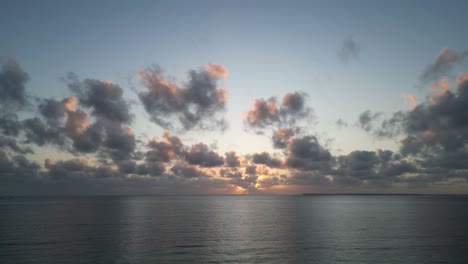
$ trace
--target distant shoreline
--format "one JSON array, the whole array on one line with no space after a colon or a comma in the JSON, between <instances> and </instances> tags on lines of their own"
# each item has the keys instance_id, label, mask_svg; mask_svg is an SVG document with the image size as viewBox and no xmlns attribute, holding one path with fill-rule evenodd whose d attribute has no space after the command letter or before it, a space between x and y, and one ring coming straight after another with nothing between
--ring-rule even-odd
<instances>
[{"instance_id":1,"label":"distant shoreline","mask_svg":"<svg viewBox=\"0 0 468 264\"><path fill-rule=\"evenodd\" d=\"M105 197L169 197L207 196L271 196L335 196L468 196L468 194L429 194L407 193L342 193L304 193L300 194L160 194L138 195L0 195L0 199L25 198L82 198Z\"/></svg>"}]
</instances>

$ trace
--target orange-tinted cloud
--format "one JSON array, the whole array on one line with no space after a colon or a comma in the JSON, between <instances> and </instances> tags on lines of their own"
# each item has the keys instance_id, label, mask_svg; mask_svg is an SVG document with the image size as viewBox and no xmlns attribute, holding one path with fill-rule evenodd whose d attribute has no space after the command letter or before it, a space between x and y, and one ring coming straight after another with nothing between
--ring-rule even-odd
<instances>
[{"instance_id":1,"label":"orange-tinted cloud","mask_svg":"<svg viewBox=\"0 0 468 264\"><path fill-rule=\"evenodd\" d=\"M450 84L448 78L449 77L444 77L441 79L437 80L431 84L428 94L428 97L432 103L437 103L441 97L445 95L445 94L450 88Z\"/></svg>"},{"instance_id":2,"label":"orange-tinted cloud","mask_svg":"<svg viewBox=\"0 0 468 264\"><path fill-rule=\"evenodd\" d=\"M218 77L227 77L228 75L228 71L226 67L222 65L210 63L206 65L205 64L204 68L210 75Z\"/></svg>"},{"instance_id":3,"label":"orange-tinted cloud","mask_svg":"<svg viewBox=\"0 0 468 264\"><path fill-rule=\"evenodd\" d=\"M409 108L414 108L417 104L417 100L414 94L405 93L401 95L403 96L402 97L405 105L411 107Z\"/></svg>"}]
</instances>

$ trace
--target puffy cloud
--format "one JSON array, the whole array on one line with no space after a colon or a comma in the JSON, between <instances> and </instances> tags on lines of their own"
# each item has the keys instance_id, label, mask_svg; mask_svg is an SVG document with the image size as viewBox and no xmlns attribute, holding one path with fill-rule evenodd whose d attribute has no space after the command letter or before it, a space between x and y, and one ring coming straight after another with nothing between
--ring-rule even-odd
<instances>
[{"instance_id":1,"label":"puffy cloud","mask_svg":"<svg viewBox=\"0 0 468 264\"><path fill-rule=\"evenodd\" d=\"M261 152L263 153L257 153L252 155L252 162L255 164L263 164L269 167L275 168L279 168L282 166L282 162L280 159L272 157L269 153L265 152Z\"/></svg>"},{"instance_id":2,"label":"puffy cloud","mask_svg":"<svg viewBox=\"0 0 468 264\"><path fill-rule=\"evenodd\" d=\"M15 152L21 154L26 154L33 153L32 149L28 147L22 147L18 145L16 140L9 138L1 136L0 137L0 149L2 148L6 148L6 147Z\"/></svg>"},{"instance_id":3,"label":"puffy cloud","mask_svg":"<svg viewBox=\"0 0 468 264\"><path fill-rule=\"evenodd\" d=\"M460 82L456 91L448 89L448 79L439 85L443 87L435 92L432 86L433 95L427 101L419 104L409 111L402 111L396 112L389 118L383 121L381 127L376 130L376 134L382 136L390 136L401 135L400 153L412 162L401 163L397 166L390 167L385 171L380 171L380 174L393 174L395 170L404 169L418 168L418 182L426 181L430 182L436 179L448 179L452 177L465 177L468 161L468 115L468 81ZM434 173L443 177L435 178ZM409 177L401 180L414 180Z\"/></svg>"},{"instance_id":4,"label":"puffy cloud","mask_svg":"<svg viewBox=\"0 0 468 264\"><path fill-rule=\"evenodd\" d=\"M255 99L254 102L253 109L248 111L246 115L246 123L251 126L258 127L262 128L276 122L279 122L279 114L277 102L276 98L273 97L266 100L262 99Z\"/></svg>"},{"instance_id":5,"label":"puffy cloud","mask_svg":"<svg viewBox=\"0 0 468 264\"><path fill-rule=\"evenodd\" d=\"M409 108L414 108L417 104L417 100L414 94L405 93L401 95L403 96L402 97L405 105L411 107Z\"/></svg>"},{"instance_id":6,"label":"puffy cloud","mask_svg":"<svg viewBox=\"0 0 468 264\"><path fill-rule=\"evenodd\" d=\"M169 162L169 161L177 156L181 155L183 150L183 144L180 138L173 136L168 132L164 132L163 136L163 140L155 137L148 143L148 147L151 149L146 152L146 160L151 161L165 162Z\"/></svg>"},{"instance_id":7,"label":"puffy cloud","mask_svg":"<svg viewBox=\"0 0 468 264\"><path fill-rule=\"evenodd\" d=\"M255 165L247 165L249 166L245 166L245 173L251 175L255 175L257 172L257 166Z\"/></svg>"},{"instance_id":8,"label":"puffy cloud","mask_svg":"<svg viewBox=\"0 0 468 264\"><path fill-rule=\"evenodd\" d=\"M2 185L7 186L9 182L17 182L22 183L26 180L35 178L40 168L40 167L37 163L29 161L22 155L15 156L11 158L5 151L0 148L0 180L2 181Z\"/></svg>"},{"instance_id":9,"label":"puffy cloud","mask_svg":"<svg viewBox=\"0 0 468 264\"><path fill-rule=\"evenodd\" d=\"M88 153L95 152L99 149L102 144L104 140L104 129L102 123L94 123L87 127L82 133L76 134L72 134L73 150L80 152L84 152Z\"/></svg>"},{"instance_id":10,"label":"puffy cloud","mask_svg":"<svg viewBox=\"0 0 468 264\"><path fill-rule=\"evenodd\" d=\"M344 63L347 63L354 60L358 60L359 59L360 51L360 47L356 41L355 42L352 36L348 36L348 37L344 39L340 48L338 52L338 56L340 60Z\"/></svg>"},{"instance_id":11,"label":"puffy cloud","mask_svg":"<svg viewBox=\"0 0 468 264\"><path fill-rule=\"evenodd\" d=\"M293 173L293 175L288 179L287 183L291 185L315 185L322 186L329 185L333 184L330 177L326 177L323 173L315 171L300 171Z\"/></svg>"},{"instance_id":12,"label":"puffy cloud","mask_svg":"<svg viewBox=\"0 0 468 264\"><path fill-rule=\"evenodd\" d=\"M1 69L0 70L0 105L10 107L22 107L28 103L27 97L25 93L25 85L29 80L29 76L20 66L14 59L9 57L10 58L0 58Z\"/></svg>"},{"instance_id":13,"label":"puffy cloud","mask_svg":"<svg viewBox=\"0 0 468 264\"><path fill-rule=\"evenodd\" d=\"M136 173L140 175L160 176L164 173L166 169L164 164L159 162L148 162L144 164L139 164L136 168Z\"/></svg>"},{"instance_id":14,"label":"puffy cloud","mask_svg":"<svg viewBox=\"0 0 468 264\"><path fill-rule=\"evenodd\" d=\"M227 182L232 185L236 186L248 191L249 192L255 192L257 189L258 176L256 174L256 166L247 166L245 169L245 173L240 172L242 171L234 170L235 171L229 170L221 170L220 173L223 177L227 178Z\"/></svg>"},{"instance_id":15,"label":"puffy cloud","mask_svg":"<svg viewBox=\"0 0 468 264\"><path fill-rule=\"evenodd\" d=\"M0 132L5 135L10 136L18 136L23 127L21 126L23 126L22 122L18 120L18 116L14 113L0 113Z\"/></svg>"},{"instance_id":16,"label":"puffy cloud","mask_svg":"<svg viewBox=\"0 0 468 264\"><path fill-rule=\"evenodd\" d=\"M207 64L204 68L210 75L217 77L227 77L228 73L228 72L227 68L222 65L215 64L211 63Z\"/></svg>"},{"instance_id":17,"label":"puffy cloud","mask_svg":"<svg viewBox=\"0 0 468 264\"><path fill-rule=\"evenodd\" d=\"M448 77L444 77L444 78L434 81L430 87L428 94L428 97L432 103L437 103L440 98L444 96L444 95L450 88L450 84L448 80Z\"/></svg>"},{"instance_id":18,"label":"puffy cloud","mask_svg":"<svg viewBox=\"0 0 468 264\"><path fill-rule=\"evenodd\" d=\"M278 148L281 149L286 148L287 145L290 138L292 138L295 134L295 130L291 129L283 128L278 128L278 129L274 131L272 136L273 146L274 148Z\"/></svg>"},{"instance_id":19,"label":"puffy cloud","mask_svg":"<svg viewBox=\"0 0 468 264\"><path fill-rule=\"evenodd\" d=\"M337 182L346 183L353 182L356 184L366 182L368 183L387 184L398 181L396 177L400 176L406 173L413 173L417 172L417 168L413 165L404 160L401 159L400 155L396 154L388 150L385 151L379 150L377 151L354 151L347 155L338 157L338 168L332 173L336 176L334 178Z\"/></svg>"},{"instance_id":20,"label":"puffy cloud","mask_svg":"<svg viewBox=\"0 0 468 264\"><path fill-rule=\"evenodd\" d=\"M365 111L359 115L358 122L358 126L362 129L368 132L369 131L373 128L373 124L377 118L378 119L381 115L381 113L373 113L369 110L367 110Z\"/></svg>"},{"instance_id":21,"label":"puffy cloud","mask_svg":"<svg viewBox=\"0 0 468 264\"><path fill-rule=\"evenodd\" d=\"M132 130L128 127L123 126L115 124L106 126L106 135L107 135L106 139L103 143L103 148L104 146L106 152L110 154L113 160L125 160L130 158L136 147L136 142L135 137Z\"/></svg>"},{"instance_id":22,"label":"puffy cloud","mask_svg":"<svg viewBox=\"0 0 468 264\"><path fill-rule=\"evenodd\" d=\"M239 167L241 164L239 156L237 156L235 151L225 152L225 162L228 167Z\"/></svg>"},{"instance_id":23,"label":"puffy cloud","mask_svg":"<svg viewBox=\"0 0 468 264\"><path fill-rule=\"evenodd\" d=\"M272 97L266 100L264 99L255 99L252 109L246 112L244 122L249 128L260 129L275 125L284 126L288 125L291 126L297 123L299 120L311 117L312 109L305 105L305 101L306 93L294 92L292 93L287 93L279 103L276 98Z\"/></svg>"},{"instance_id":24,"label":"puffy cloud","mask_svg":"<svg viewBox=\"0 0 468 264\"><path fill-rule=\"evenodd\" d=\"M189 150L184 153L185 159L189 164L194 165L198 165L204 167L215 167L220 166L224 164L224 159L220 155L213 151L208 149L208 146L202 143L199 143L192 146Z\"/></svg>"},{"instance_id":25,"label":"puffy cloud","mask_svg":"<svg viewBox=\"0 0 468 264\"><path fill-rule=\"evenodd\" d=\"M284 185L288 184L288 181L286 176L284 175L280 175L282 176L275 176L263 178L259 179L257 182L259 186L259 188L268 188L266 189L279 185Z\"/></svg>"},{"instance_id":26,"label":"puffy cloud","mask_svg":"<svg viewBox=\"0 0 468 264\"><path fill-rule=\"evenodd\" d=\"M443 48L439 53L436 58L435 62L427 66L422 73L420 78L423 83L426 83L434 81L438 79L443 75L447 73L457 64L465 60L468 56L468 51L461 51L461 52L447 48Z\"/></svg>"},{"instance_id":27,"label":"puffy cloud","mask_svg":"<svg viewBox=\"0 0 468 264\"><path fill-rule=\"evenodd\" d=\"M468 81L468 72L461 72L457 75L456 80L456 85L459 86L466 81Z\"/></svg>"},{"instance_id":28,"label":"puffy cloud","mask_svg":"<svg viewBox=\"0 0 468 264\"><path fill-rule=\"evenodd\" d=\"M223 117L219 115L224 112L227 95L227 90L218 87L219 78L227 75L227 70L221 65L209 64L199 71L191 70L188 74L189 80L185 85L181 87L175 83L167 81L164 77L159 67L156 66L139 72L138 77L147 90L139 93L139 97L150 117L153 122L165 128L172 129L181 129L185 131L195 128L209 129L218 128L225 129L227 124ZM174 118L180 122L180 126L173 126Z\"/></svg>"},{"instance_id":29,"label":"puffy cloud","mask_svg":"<svg viewBox=\"0 0 468 264\"><path fill-rule=\"evenodd\" d=\"M73 74L69 74L68 77L69 87L78 97L80 104L84 106L92 109L92 115L99 119L121 123L129 124L133 120L133 116L130 112L128 102L123 97L123 89L119 86L109 81L104 81L93 79L85 79L84 81L80 81L77 76ZM73 101L65 102L70 104L68 105L73 105Z\"/></svg>"},{"instance_id":30,"label":"puffy cloud","mask_svg":"<svg viewBox=\"0 0 468 264\"><path fill-rule=\"evenodd\" d=\"M51 127L46 124L40 119L37 117L32 118L24 120L23 123L23 127L26 135L27 143L34 143L40 146L47 144L55 144L59 146L65 146L65 138L60 128L55 127Z\"/></svg>"},{"instance_id":31,"label":"puffy cloud","mask_svg":"<svg viewBox=\"0 0 468 264\"><path fill-rule=\"evenodd\" d=\"M292 139L288 145L288 151L286 161L286 166L293 169L304 170L302 171L313 170L319 170L325 173L330 169L332 164L333 158L329 151L319 144L317 137L313 136L303 136L305 137L296 138Z\"/></svg>"},{"instance_id":32,"label":"puffy cloud","mask_svg":"<svg viewBox=\"0 0 468 264\"><path fill-rule=\"evenodd\" d=\"M175 174L173 175L180 176L186 178L188 178L209 177L210 176L203 171L193 166L180 162L174 165L171 169L171 171Z\"/></svg>"},{"instance_id":33,"label":"puffy cloud","mask_svg":"<svg viewBox=\"0 0 468 264\"><path fill-rule=\"evenodd\" d=\"M55 120L59 119L64 118L65 114L65 109L63 103L54 99L46 99L38 107L40 112L46 119L51 120Z\"/></svg>"}]
</instances>

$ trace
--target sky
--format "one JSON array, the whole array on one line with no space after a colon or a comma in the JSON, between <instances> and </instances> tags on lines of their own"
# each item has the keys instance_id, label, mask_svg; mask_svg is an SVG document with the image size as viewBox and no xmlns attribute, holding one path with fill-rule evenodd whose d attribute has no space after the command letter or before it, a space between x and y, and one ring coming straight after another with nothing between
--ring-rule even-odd
<instances>
[{"instance_id":1,"label":"sky","mask_svg":"<svg viewBox=\"0 0 468 264\"><path fill-rule=\"evenodd\" d=\"M468 193L468 36L466 32L467 1L20 1L1 0L0 17L0 195L223 194L378 193Z\"/></svg>"}]
</instances>

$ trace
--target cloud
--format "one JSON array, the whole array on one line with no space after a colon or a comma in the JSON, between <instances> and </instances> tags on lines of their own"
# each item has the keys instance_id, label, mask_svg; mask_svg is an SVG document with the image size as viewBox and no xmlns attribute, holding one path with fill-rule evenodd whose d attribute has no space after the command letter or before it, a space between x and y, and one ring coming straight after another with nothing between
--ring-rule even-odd
<instances>
[{"instance_id":1,"label":"cloud","mask_svg":"<svg viewBox=\"0 0 468 264\"><path fill-rule=\"evenodd\" d=\"M305 101L306 93L294 92L292 93L287 93L279 103L275 97L271 97L267 100L263 99L255 99L252 109L246 112L244 122L247 127L254 129L263 129L272 126L294 126L298 121L311 117L312 109L305 105Z\"/></svg>"},{"instance_id":2,"label":"cloud","mask_svg":"<svg viewBox=\"0 0 468 264\"><path fill-rule=\"evenodd\" d=\"M269 167L275 168L279 168L282 166L282 162L280 159L272 157L269 153L265 152L261 152L263 153L257 153L252 155L252 162L255 164L261 164L265 165Z\"/></svg>"},{"instance_id":3,"label":"cloud","mask_svg":"<svg viewBox=\"0 0 468 264\"><path fill-rule=\"evenodd\" d=\"M367 110L365 111L359 115L358 122L358 126L362 129L368 132L373 129L373 124L381 115L381 113L373 113L369 110Z\"/></svg>"},{"instance_id":4,"label":"cloud","mask_svg":"<svg viewBox=\"0 0 468 264\"><path fill-rule=\"evenodd\" d=\"M209 64L204 68L197 71L193 70L189 71L188 76L189 80L182 87L165 79L159 67L156 66L142 70L138 73L138 77L147 90L139 93L139 97L151 119L155 123L166 129L186 131L196 128L207 129L219 129L224 130L227 125L226 120L220 115L225 111L225 107L227 96L227 91L217 86L221 77L227 76L227 70L224 66L212 64ZM178 122L178 126L173 124Z\"/></svg>"},{"instance_id":5,"label":"cloud","mask_svg":"<svg viewBox=\"0 0 468 264\"><path fill-rule=\"evenodd\" d=\"M164 132L162 140L156 137L155 137L148 143L148 147L151 149L146 152L146 160L154 162L168 162L176 157L181 155L183 150L183 144L180 138L173 136L168 132Z\"/></svg>"},{"instance_id":6,"label":"cloud","mask_svg":"<svg viewBox=\"0 0 468 264\"><path fill-rule=\"evenodd\" d=\"M21 183L27 180L32 180L37 174L40 168L40 167L37 163L28 161L24 156L20 155L10 157L4 150L0 148L0 180L2 181L2 185L7 186L11 182L17 182Z\"/></svg>"},{"instance_id":7,"label":"cloud","mask_svg":"<svg viewBox=\"0 0 468 264\"><path fill-rule=\"evenodd\" d=\"M292 169L296 169L304 171L311 170L317 170L321 171L325 173L330 169L333 161L333 157L329 151L319 144L317 137L313 136L302 136L304 137L295 138L290 141L288 145L287 151L286 166Z\"/></svg>"},{"instance_id":8,"label":"cloud","mask_svg":"<svg viewBox=\"0 0 468 264\"><path fill-rule=\"evenodd\" d=\"M180 162L174 165L171 169L171 171L175 174L173 175L180 176L186 178L191 178L206 177L210 177L210 176L201 170L193 166Z\"/></svg>"},{"instance_id":9,"label":"cloud","mask_svg":"<svg viewBox=\"0 0 468 264\"><path fill-rule=\"evenodd\" d=\"M256 174L256 166L246 166L244 174L240 171L236 170L228 170L224 169L220 171L220 175L227 179L227 183L241 188L247 191L248 192L256 192L257 190L258 177Z\"/></svg>"},{"instance_id":10,"label":"cloud","mask_svg":"<svg viewBox=\"0 0 468 264\"><path fill-rule=\"evenodd\" d=\"M273 142L273 147L275 148L282 149L286 148L289 141L298 131L296 130L284 128L279 128L273 132L272 140Z\"/></svg>"},{"instance_id":11,"label":"cloud","mask_svg":"<svg viewBox=\"0 0 468 264\"><path fill-rule=\"evenodd\" d=\"M390 168L385 172L380 171L380 174L390 173L398 169L418 167L418 180L420 184L425 178L427 183L431 183L434 179L445 180L455 177L465 179L468 174L464 171L468 169L468 122L468 81L458 82L458 87L455 92L449 89L447 78L437 84L437 89L432 86L427 101L422 102L409 111L397 111L389 118L383 120L380 126L373 132L379 136L392 136L401 135L400 146L400 153L408 161L397 168ZM413 181L411 177L399 179L403 181ZM441 174L443 177L434 177Z\"/></svg>"},{"instance_id":12,"label":"cloud","mask_svg":"<svg viewBox=\"0 0 468 264\"><path fill-rule=\"evenodd\" d=\"M307 185L324 186L331 185L334 183L330 180L332 179L323 174L323 173L315 171L299 171L294 173L293 173L291 177L288 179L287 183L291 185Z\"/></svg>"},{"instance_id":13,"label":"cloud","mask_svg":"<svg viewBox=\"0 0 468 264\"><path fill-rule=\"evenodd\" d=\"M76 75L71 72L67 77L69 89L74 92L77 96L81 105L92 109L91 115L101 120L129 124L133 121L133 116L130 112L128 102L123 97L123 89L119 86L109 81L104 81L93 79L85 79L84 81L80 81Z\"/></svg>"},{"instance_id":14,"label":"cloud","mask_svg":"<svg viewBox=\"0 0 468 264\"><path fill-rule=\"evenodd\" d=\"M123 126L116 124L106 125L106 133L107 137L103 144L104 151L108 153L113 160L125 160L131 158L131 154L135 151L136 145L136 140L132 130L128 127Z\"/></svg>"},{"instance_id":15,"label":"cloud","mask_svg":"<svg viewBox=\"0 0 468 264\"><path fill-rule=\"evenodd\" d=\"M29 76L20 66L14 59L10 57L6 58L0 58L0 62L1 66L0 73L0 102L1 106L20 108L28 104L26 93L25 95L26 84L29 80Z\"/></svg>"},{"instance_id":16,"label":"cloud","mask_svg":"<svg viewBox=\"0 0 468 264\"><path fill-rule=\"evenodd\" d=\"M358 60L360 55L360 51L361 49L357 42L354 41L352 36L348 36L348 37L344 39L340 48L338 52L338 56L340 60L344 63L347 63L354 60Z\"/></svg>"},{"instance_id":17,"label":"cloud","mask_svg":"<svg viewBox=\"0 0 468 264\"><path fill-rule=\"evenodd\" d=\"M27 143L34 143L40 146L47 144L55 144L59 146L65 146L65 138L60 128L55 127L51 127L46 124L38 117L33 118L27 119L23 121L23 126L25 133Z\"/></svg>"},{"instance_id":18,"label":"cloud","mask_svg":"<svg viewBox=\"0 0 468 264\"><path fill-rule=\"evenodd\" d=\"M241 164L239 156L238 157L235 151L225 152L225 162L228 167L239 167Z\"/></svg>"},{"instance_id":19,"label":"cloud","mask_svg":"<svg viewBox=\"0 0 468 264\"><path fill-rule=\"evenodd\" d=\"M407 107L414 108L417 104L417 100L414 94L405 93L403 94L402 95L404 105L409 106Z\"/></svg>"},{"instance_id":20,"label":"cloud","mask_svg":"<svg viewBox=\"0 0 468 264\"><path fill-rule=\"evenodd\" d=\"M420 79L422 83L428 83L434 81L438 79L443 75L448 73L455 65L460 63L464 61L468 56L468 50L459 52L455 50L444 48L438 54L434 63L428 65L421 74Z\"/></svg>"},{"instance_id":21,"label":"cloud","mask_svg":"<svg viewBox=\"0 0 468 264\"><path fill-rule=\"evenodd\" d=\"M340 128L347 127L348 125L348 123L341 118L340 118L336 121L336 125Z\"/></svg>"},{"instance_id":22,"label":"cloud","mask_svg":"<svg viewBox=\"0 0 468 264\"><path fill-rule=\"evenodd\" d=\"M207 72L211 75L217 77L226 77L228 76L228 72L227 68L222 65L215 64L211 63L210 63L206 65L205 66L204 68L206 72Z\"/></svg>"},{"instance_id":23,"label":"cloud","mask_svg":"<svg viewBox=\"0 0 468 264\"><path fill-rule=\"evenodd\" d=\"M22 122L18 120L18 116L14 113L9 113L5 112L7 113L0 113L0 131L3 135L10 136L18 136L21 131L23 128Z\"/></svg>"},{"instance_id":24,"label":"cloud","mask_svg":"<svg viewBox=\"0 0 468 264\"><path fill-rule=\"evenodd\" d=\"M463 85L461 84L465 82L468 81L468 72L461 72L457 75L456 80L456 85L458 86Z\"/></svg>"},{"instance_id":25,"label":"cloud","mask_svg":"<svg viewBox=\"0 0 468 264\"><path fill-rule=\"evenodd\" d=\"M355 184L361 184L388 185L399 180L396 178L407 173L414 173L418 171L414 164L409 163L405 160L402 160L400 155L388 150L378 150L376 151L354 151L347 155L338 157L337 161L338 165L337 169L333 172L334 180L339 184L348 184L352 182Z\"/></svg>"},{"instance_id":26,"label":"cloud","mask_svg":"<svg viewBox=\"0 0 468 264\"><path fill-rule=\"evenodd\" d=\"M33 152L33 150L31 148L27 147L22 147L19 145L18 145L16 140L2 136L0 136L0 149L3 148L8 148L13 151L19 154L32 154Z\"/></svg>"},{"instance_id":27,"label":"cloud","mask_svg":"<svg viewBox=\"0 0 468 264\"><path fill-rule=\"evenodd\" d=\"M207 144L199 143L194 145L188 150L184 153L185 159L189 164L194 165L198 165L202 167L215 167L220 166L224 164L224 159L220 155L213 151L208 149Z\"/></svg>"},{"instance_id":28,"label":"cloud","mask_svg":"<svg viewBox=\"0 0 468 264\"><path fill-rule=\"evenodd\" d=\"M440 79L435 81L431 84L427 97L431 100L430 101L433 103L437 103L444 95L450 88L450 84L448 80L448 77L444 77Z\"/></svg>"}]
</instances>

